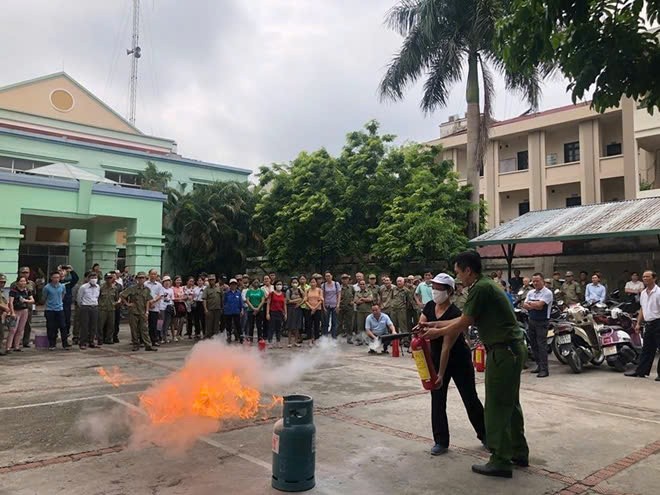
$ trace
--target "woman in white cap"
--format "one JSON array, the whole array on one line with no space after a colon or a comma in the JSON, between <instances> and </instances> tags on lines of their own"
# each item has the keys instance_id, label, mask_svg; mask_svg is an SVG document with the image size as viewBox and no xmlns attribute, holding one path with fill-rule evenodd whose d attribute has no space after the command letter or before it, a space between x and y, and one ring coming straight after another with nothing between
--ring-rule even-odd
<instances>
[{"instance_id":1,"label":"woman in white cap","mask_svg":"<svg viewBox=\"0 0 660 495\"><path fill-rule=\"evenodd\" d=\"M170 343L171 341L168 336L175 314L174 303L174 292L172 288L172 281L170 275L165 275L162 279L163 293L163 297L160 302L161 304L161 310L163 317L161 331L161 338L163 343ZM174 329L172 332L172 337L176 339Z\"/></svg>"},{"instance_id":2,"label":"woman in white cap","mask_svg":"<svg viewBox=\"0 0 660 495\"><path fill-rule=\"evenodd\" d=\"M478 437L483 443L485 439L484 412L483 406L476 392L475 377L470 350L462 333L457 338L448 337L431 340L431 354L434 365L439 374L441 368L440 364L443 348L443 344L449 346L448 357L444 375L439 377L438 382L439 387L431 392L432 402L432 426L435 445L431 450L431 455L441 455L448 451L450 440L446 410L447 394L449 382L452 378L462 398L470 421ZM440 273L431 280L433 299L425 304L419 322L422 323L445 320L451 320L461 316L461 311L450 300L455 288L455 280L446 273Z\"/></svg>"}]
</instances>

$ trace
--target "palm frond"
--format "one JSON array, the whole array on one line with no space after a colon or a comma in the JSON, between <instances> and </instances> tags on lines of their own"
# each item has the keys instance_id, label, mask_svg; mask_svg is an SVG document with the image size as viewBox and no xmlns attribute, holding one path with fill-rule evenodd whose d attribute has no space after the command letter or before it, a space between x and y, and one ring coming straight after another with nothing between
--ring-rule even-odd
<instances>
[{"instance_id":1,"label":"palm frond","mask_svg":"<svg viewBox=\"0 0 660 495\"><path fill-rule=\"evenodd\" d=\"M489 67L483 57L479 56L479 60L481 69L483 83L484 97L484 106L480 122L479 135L477 149L477 162L481 167L486 153L489 140L489 132L492 121L492 104L495 90L493 76Z\"/></svg>"},{"instance_id":2,"label":"palm frond","mask_svg":"<svg viewBox=\"0 0 660 495\"><path fill-rule=\"evenodd\" d=\"M421 106L424 112L429 113L439 106L445 106L452 86L461 79L463 71L463 63L466 53L463 46L453 40L446 40L438 50L436 55L429 68L428 77L424 85L424 92L422 97Z\"/></svg>"}]
</instances>

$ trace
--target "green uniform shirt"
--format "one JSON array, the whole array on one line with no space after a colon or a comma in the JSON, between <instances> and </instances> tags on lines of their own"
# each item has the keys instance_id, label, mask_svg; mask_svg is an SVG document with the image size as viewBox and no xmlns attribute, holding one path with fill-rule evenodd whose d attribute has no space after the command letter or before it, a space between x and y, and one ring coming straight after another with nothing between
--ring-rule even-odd
<instances>
[{"instance_id":1,"label":"green uniform shirt","mask_svg":"<svg viewBox=\"0 0 660 495\"><path fill-rule=\"evenodd\" d=\"M368 284L367 289L371 290L374 299L373 303L380 303L380 287L376 285L372 285Z\"/></svg>"},{"instance_id":2,"label":"green uniform shirt","mask_svg":"<svg viewBox=\"0 0 660 495\"><path fill-rule=\"evenodd\" d=\"M489 277L481 276L470 288L464 308L464 314L473 318L479 330L479 335L483 343L488 347L496 344L508 343L522 339L522 332L518 325L511 303L503 290Z\"/></svg>"},{"instance_id":3,"label":"green uniform shirt","mask_svg":"<svg viewBox=\"0 0 660 495\"><path fill-rule=\"evenodd\" d=\"M582 297L583 290L579 283L575 281L570 283L566 281L562 286L561 291L563 295L564 301L567 304L576 304L581 301Z\"/></svg>"},{"instance_id":4,"label":"green uniform shirt","mask_svg":"<svg viewBox=\"0 0 660 495\"><path fill-rule=\"evenodd\" d=\"M152 298L150 289L144 286L140 287L136 285L122 291L120 296L129 303L133 304L133 306L129 307L129 314L142 315L146 314L148 303Z\"/></svg>"},{"instance_id":5,"label":"green uniform shirt","mask_svg":"<svg viewBox=\"0 0 660 495\"><path fill-rule=\"evenodd\" d=\"M454 304L462 311L463 311L468 295L468 291L467 289L463 289L462 293L457 295L453 295L453 304Z\"/></svg>"},{"instance_id":6,"label":"green uniform shirt","mask_svg":"<svg viewBox=\"0 0 660 495\"><path fill-rule=\"evenodd\" d=\"M562 286L562 285L561 281L553 279L552 280L552 288L553 294L555 290L561 290Z\"/></svg>"},{"instance_id":7,"label":"green uniform shirt","mask_svg":"<svg viewBox=\"0 0 660 495\"><path fill-rule=\"evenodd\" d=\"M114 311L116 307L115 304L119 297L119 289L114 285L107 286L105 283L100 286L98 302L98 306L99 310L108 311Z\"/></svg>"},{"instance_id":8,"label":"green uniform shirt","mask_svg":"<svg viewBox=\"0 0 660 495\"><path fill-rule=\"evenodd\" d=\"M206 301L206 310L219 310L223 309L223 297L224 293L223 288L217 285L214 287L206 287L202 294L202 299Z\"/></svg>"},{"instance_id":9,"label":"green uniform shirt","mask_svg":"<svg viewBox=\"0 0 660 495\"><path fill-rule=\"evenodd\" d=\"M356 291L355 297L356 307L357 311L362 312L371 312L372 307L373 303L377 301L377 294L374 294L373 290L368 287L363 290ZM372 298L372 301L368 302L360 303L358 305L357 300L360 298Z\"/></svg>"},{"instance_id":10,"label":"green uniform shirt","mask_svg":"<svg viewBox=\"0 0 660 495\"><path fill-rule=\"evenodd\" d=\"M392 309L392 305L395 286L393 285L388 289L385 285L381 288L379 293L380 299L381 309L386 312L391 309Z\"/></svg>"},{"instance_id":11,"label":"green uniform shirt","mask_svg":"<svg viewBox=\"0 0 660 495\"><path fill-rule=\"evenodd\" d=\"M397 310L401 310L406 309L413 306L413 299L412 292L404 287L405 288L400 288L394 285L392 293L392 300L390 306L391 309Z\"/></svg>"},{"instance_id":12,"label":"green uniform shirt","mask_svg":"<svg viewBox=\"0 0 660 495\"><path fill-rule=\"evenodd\" d=\"M261 302L261 301L265 296L265 292L260 288L256 289L248 289L246 293L246 298L254 308L257 308ZM248 311L251 312L254 311L248 305Z\"/></svg>"},{"instance_id":13,"label":"green uniform shirt","mask_svg":"<svg viewBox=\"0 0 660 495\"><path fill-rule=\"evenodd\" d=\"M344 309L350 307L352 307L355 295L355 291L351 285L341 285L341 291L339 305L339 309Z\"/></svg>"}]
</instances>

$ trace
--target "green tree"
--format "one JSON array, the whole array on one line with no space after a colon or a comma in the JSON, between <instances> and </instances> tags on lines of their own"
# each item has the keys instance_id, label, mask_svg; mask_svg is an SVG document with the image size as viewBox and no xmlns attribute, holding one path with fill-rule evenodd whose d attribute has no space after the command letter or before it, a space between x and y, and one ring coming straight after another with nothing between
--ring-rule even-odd
<instances>
[{"instance_id":1,"label":"green tree","mask_svg":"<svg viewBox=\"0 0 660 495\"><path fill-rule=\"evenodd\" d=\"M230 182L218 182L196 189L187 195L171 189L164 207L166 220L164 230L166 250L173 261L175 270L180 273L196 273L202 271L219 271L227 273L235 273L244 269L246 258L259 253L261 238L255 227L253 220L256 198L246 183Z\"/></svg>"},{"instance_id":2,"label":"green tree","mask_svg":"<svg viewBox=\"0 0 660 495\"><path fill-rule=\"evenodd\" d=\"M402 264L418 261L425 263L450 260L454 255L466 248L468 239L465 234L468 214L472 209L469 189L459 187L457 175L452 170L452 162L444 161L437 164L438 149L425 147L418 145L409 145L397 151L401 155L411 173L410 181L397 194L393 201L385 205L379 224L374 231L377 237L373 252L384 265L399 268Z\"/></svg>"},{"instance_id":3,"label":"green tree","mask_svg":"<svg viewBox=\"0 0 660 495\"><path fill-rule=\"evenodd\" d=\"M403 0L387 13L387 25L404 37L401 49L392 60L380 84L381 98L398 100L403 98L406 89L422 77L426 77L421 105L424 112L431 112L437 108L446 106L451 88L465 78L466 82L467 126L467 181L471 188L471 199L475 205L479 204L479 171L482 166L488 140L488 129L490 124L494 89L492 67L503 74L507 89L522 92L532 108L537 108L540 94L540 71L532 70L521 73L507 69L495 47L495 24L503 16L510 4L510 0ZM479 208L475 206L470 212L467 230L468 237L475 237L479 230ZM484 95L483 116L480 107L480 92L483 88Z\"/></svg>"},{"instance_id":4,"label":"green tree","mask_svg":"<svg viewBox=\"0 0 660 495\"><path fill-rule=\"evenodd\" d=\"M646 27L657 25L660 14L660 0L585 0L577 2L570 0L512 0L512 10L499 24L497 37L499 49L509 70L530 75L541 64L556 65L570 82L569 87L574 102L582 98L590 88L594 88L592 103L595 109L601 112L618 104L624 95L637 99L651 111L660 104L660 49L657 30Z\"/></svg>"},{"instance_id":5,"label":"green tree","mask_svg":"<svg viewBox=\"0 0 660 495\"><path fill-rule=\"evenodd\" d=\"M138 176L142 190L144 189L166 193L168 192L168 184L172 178L172 173L165 171L159 171L155 164L153 162L149 161L144 171L139 172Z\"/></svg>"}]
</instances>

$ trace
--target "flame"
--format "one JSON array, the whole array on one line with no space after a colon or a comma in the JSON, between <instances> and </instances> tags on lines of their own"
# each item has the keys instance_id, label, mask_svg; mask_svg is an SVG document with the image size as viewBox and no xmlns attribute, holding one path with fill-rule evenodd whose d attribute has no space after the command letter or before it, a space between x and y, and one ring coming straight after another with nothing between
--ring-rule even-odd
<instances>
[{"instance_id":1,"label":"flame","mask_svg":"<svg viewBox=\"0 0 660 495\"><path fill-rule=\"evenodd\" d=\"M118 366L113 366L109 373L106 369L102 367L96 368L97 373L108 383L115 387L119 387L130 383L134 380L124 374L119 370Z\"/></svg>"}]
</instances>

